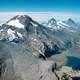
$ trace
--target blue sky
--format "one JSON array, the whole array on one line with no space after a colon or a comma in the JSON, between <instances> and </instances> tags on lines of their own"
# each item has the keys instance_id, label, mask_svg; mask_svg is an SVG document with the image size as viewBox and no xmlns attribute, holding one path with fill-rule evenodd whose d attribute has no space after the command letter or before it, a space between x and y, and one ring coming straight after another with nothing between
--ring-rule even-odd
<instances>
[{"instance_id":1,"label":"blue sky","mask_svg":"<svg viewBox=\"0 0 80 80\"><path fill-rule=\"evenodd\" d=\"M35 12L40 11L40 12L43 11L47 11L45 12L50 11L55 12L53 11L58 12L73 12L77 13L80 12L80 0L0 0L0 11L18 11L16 12L21 11L33 12L37 11Z\"/></svg>"}]
</instances>

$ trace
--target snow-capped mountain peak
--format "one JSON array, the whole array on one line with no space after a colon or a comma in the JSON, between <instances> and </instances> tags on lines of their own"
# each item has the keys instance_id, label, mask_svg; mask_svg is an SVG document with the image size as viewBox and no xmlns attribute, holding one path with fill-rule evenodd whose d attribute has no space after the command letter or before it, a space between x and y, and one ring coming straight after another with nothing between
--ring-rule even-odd
<instances>
[{"instance_id":1,"label":"snow-capped mountain peak","mask_svg":"<svg viewBox=\"0 0 80 80\"><path fill-rule=\"evenodd\" d=\"M18 15L14 17L1 26L1 30L2 30L6 31L8 36L7 39L8 40L11 42L13 42L14 41L15 42L14 40L20 41L21 39L23 41L26 36L25 37L26 33L31 33L29 32L34 33L35 31L35 29L38 25L38 23L30 18L29 16L25 15Z\"/></svg>"},{"instance_id":2,"label":"snow-capped mountain peak","mask_svg":"<svg viewBox=\"0 0 80 80\"><path fill-rule=\"evenodd\" d=\"M69 31L73 32L79 29L78 28L80 25L77 24L74 20L70 18L66 20L63 21L63 20L56 20L56 19L52 18L48 20L49 21L43 24L44 26L46 26L52 30L59 30L59 29L65 29ZM44 25L45 24L45 25Z\"/></svg>"},{"instance_id":3,"label":"snow-capped mountain peak","mask_svg":"<svg viewBox=\"0 0 80 80\"><path fill-rule=\"evenodd\" d=\"M1 31L0 29L1 33L3 29L3 33L4 32L8 33L6 34L7 36L7 38L5 38L11 42L14 42L12 41L16 42L17 41L17 42L21 40L23 40L23 35L25 32L25 28L30 22L31 24L31 18L26 15L18 15L8 21L4 24L1 26ZM16 41L14 41L15 39Z\"/></svg>"},{"instance_id":4,"label":"snow-capped mountain peak","mask_svg":"<svg viewBox=\"0 0 80 80\"><path fill-rule=\"evenodd\" d=\"M48 24L54 25L54 23L55 25L57 21L53 18L51 18L48 22Z\"/></svg>"},{"instance_id":5,"label":"snow-capped mountain peak","mask_svg":"<svg viewBox=\"0 0 80 80\"><path fill-rule=\"evenodd\" d=\"M13 26L17 28L23 28L24 30L25 24L26 24L30 22L32 20L29 16L25 15L18 15L14 17L8 21L7 21L6 25Z\"/></svg>"},{"instance_id":6,"label":"snow-capped mountain peak","mask_svg":"<svg viewBox=\"0 0 80 80\"><path fill-rule=\"evenodd\" d=\"M57 26L57 22L54 18L50 18L52 19L48 20L48 22L46 26L50 28L51 29L58 29L60 27Z\"/></svg>"},{"instance_id":7,"label":"snow-capped mountain peak","mask_svg":"<svg viewBox=\"0 0 80 80\"><path fill-rule=\"evenodd\" d=\"M75 21L70 18L67 20L67 22L75 24Z\"/></svg>"},{"instance_id":8,"label":"snow-capped mountain peak","mask_svg":"<svg viewBox=\"0 0 80 80\"><path fill-rule=\"evenodd\" d=\"M46 26L51 29L53 30L56 29L60 29L64 28L64 26L63 22L59 20L58 22L56 19L52 18L48 20L48 22Z\"/></svg>"},{"instance_id":9,"label":"snow-capped mountain peak","mask_svg":"<svg viewBox=\"0 0 80 80\"><path fill-rule=\"evenodd\" d=\"M54 26L52 27L57 26L57 21L53 18L52 18L48 21L48 25L49 27Z\"/></svg>"}]
</instances>

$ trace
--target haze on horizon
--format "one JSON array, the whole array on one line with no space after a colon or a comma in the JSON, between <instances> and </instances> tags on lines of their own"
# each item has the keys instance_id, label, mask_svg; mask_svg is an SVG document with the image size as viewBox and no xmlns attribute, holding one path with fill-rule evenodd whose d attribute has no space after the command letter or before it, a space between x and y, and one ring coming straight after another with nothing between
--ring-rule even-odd
<instances>
[{"instance_id":1,"label":"haze on horizon","mask_svg":"<svg viewBox=\"0 0 80 80\"><path fill-rule=\"evenodd\" d=\"M79 19L80 19L80 15L77 13L78 14L74 13L70 13L66 12L68 13L64 12L0 12L0 24L4 23L10 19L17 15L27 15L31 17L33 19L40 22L43 21L41 22L45 21L49 20L49 19L54 17L56 20L67 20L68 18L72 18L74 20L78 22L80 22Z\"/></svg>"}]
</instances>

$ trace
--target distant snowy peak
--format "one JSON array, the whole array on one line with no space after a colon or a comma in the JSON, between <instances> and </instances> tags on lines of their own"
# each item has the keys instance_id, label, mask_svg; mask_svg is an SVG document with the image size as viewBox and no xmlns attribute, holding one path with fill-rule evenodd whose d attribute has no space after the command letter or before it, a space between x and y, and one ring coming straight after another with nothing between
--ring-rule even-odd
<instances>
[{"instance_id":1,"label":"distant snowy peak","mask_svg":"<svg viewBox=\"0 0 80 80\"><path fill-rule=\"evenodd\" d=\"M76 24L75 21L70 18L66 21L67 23L68 24Z\"/></svg>"},{"instance_id":2,"label":"distant snowy peak","mask_svg":"<svg viewBox=\"0 0 80 80\"><path fill-rule=\"evenodd\" d=\"M48 22L46 26L50 28L51 29L60 29L64 28L64 24L60 21L55 20L57 19L51 18L52 19L48 20Z\"/></svg>"},{"instance_id":3,"label":"distant snowy peak","mask_svg":"<svg viewBox=\"0 0 80 80\"><path fill-rule=\"evenodd\" d=\"M57 21L53 18L51 18L48 22L48 24L55 25L57 24Z\"/></svg>"},{"instance_id":4,"label":"distant snowy peak","mask_svg":"<svg viewBox=\"0 0 80 80\"><path fill-rule=\"evenodd\" d=\"M68 25L68 26L76 29L78 26L78 25L75 21L70 18L66 21L63 21L64 23Z\"/></svg>"},{"instance_id":5,"label":"distant snowy peak","mask_svg":"<svg viewBox=\"0 0 80 80\"><path fill-rule=\"evenodd\" d=\"M53 30L62 29L66 29L72 32L78 29L78 26L76 22L70 18L68 20L64 21L59 20L57 21L56 19L52 18L49 20L48 21L46 24L47 25L42 24L45 26L46 26L51 29Z\"/></svg>"},{"instance_id":6,"label":"distant snowy peak","mask_svg":"<svg viewBox=\"0 0 80 80\"><path fill-rule=\"evenodd\" d=\"M59 28L57 26L57 22L54 18L50 18L52 19L48 20L47 27L51 28L49 29L54 29Z\"/></svg>"}]
</instances>

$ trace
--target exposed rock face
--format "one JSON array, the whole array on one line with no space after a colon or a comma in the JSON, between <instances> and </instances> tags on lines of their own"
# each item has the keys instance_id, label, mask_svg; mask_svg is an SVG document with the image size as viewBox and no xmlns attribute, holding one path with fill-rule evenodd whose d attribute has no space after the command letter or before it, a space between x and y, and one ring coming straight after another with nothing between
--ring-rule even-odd
<instances>
[{"instance_id":1,"label":"exposed rock face","mask_svg":"<svg viewBox=\"0 0 80 80\"><path fill-rule=\"evenodd\" d=\"M7 44L1 41L0 44L0 80L15 80L15 76L14 69L13 65L14 65L11 54L10 55L9 49L11 49L7 47L9 46L5 45Z\"/></svg>"},{"instance_id":2,"label":"exposed rock face","mask_svg":"<svg viewBox=\"0 0 80 80\"><path fill-rule=\"evenodd\" d=\"M2 46L2 48L1 52L5 54L3 54L0 53L0 56L3 61L2 62L0 65L1 66L3 67L0 68L1 70L0 80L27 80L25 79L32 80L53 80L53 79L57 80L57 78L54 74L51 69L52 69L52 65L54 65L54 61L49 61L41 60L37 58L33 55L31 54L32 53L30 52L35 53L28 49L27 51L26 46L24 49L25 43L24 45L20 44L18 45L6 43L4 44L3 42L1 48ZM6 51L7 48L7 53ZM3 56L2 58L2 55L4 55ZM7 56L7 60L6 58Z\"/></svg>"},{"instance_id":3,"label":"exposed rock face","mask_svg":"<svg viewBox=\"0 0 80 80\"><path fill-rule=\"evenodd\" d=\"M79 80L80 78L80 71L76 71L71 68L73 67L64 66L59 70L61 71L57 71L57 75L58 75L60 80Z\"/></svg>"}]
</instances>

